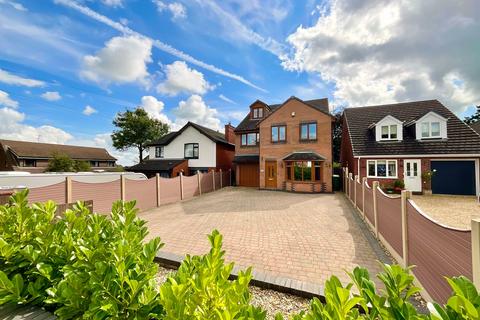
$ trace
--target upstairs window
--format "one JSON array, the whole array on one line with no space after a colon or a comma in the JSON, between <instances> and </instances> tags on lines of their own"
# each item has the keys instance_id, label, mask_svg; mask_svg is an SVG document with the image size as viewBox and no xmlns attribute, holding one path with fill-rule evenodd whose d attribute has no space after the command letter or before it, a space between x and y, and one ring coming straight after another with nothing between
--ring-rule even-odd
<instances>
[{"instance_id":1,"label":"upstairs window","mask_svg":"<svg viewBox=\"0 0 480 320\"><path fill-rule=\"evenodd\" d=\"M398 139L398 135L397 130L398 132L398 127L395 123L395 125L387 125L381 126L381 140L396 140Z\"/></svg>"},{"instance_id":2,"label":"upstairs window","mask_svg":"<svg viewBox=\"0 0 480 320\"><path fill-rule=\"evenodd\" d=\"M272 126L271 129L271 140L273 143L284 142L286 141L286 126L284 125L280 125L282 126Z\"/></svg>"},{"instance_id":3,"label":"upstairs window","mask_svg":"<svg viewBox=\"0 0 480 320\"><path fill-rule=\"evenodd\" d=\"M197 143L188 143L184 145L184 158L187 159L198 159L199 157L199 144Z\"/></svg>"},{"instance_id":4,"label":"upstairs window","mask_svg":"<svg viewBox=\"0 0 480 320\"><path fill-rule=\"evenodd\" d=\"M302 123L300 126L300 140L305 141L313 141L317 139L317 123Z\"/></svg>"},{"instance_id":5,"label":"upstairs window","mask_svg":"<svg viewBox=\"0 0 480 320\"><path fill-rule=\"evenodd\" d=\"M254 146L258 145L259 141L259 133L249 133L245 134L242 134L241 137L241 146Z\"/></svg>"},{"instance_id":6,"label":"upstairs window","mask_svg":"<svg viewBox=\"0 0 480 320\"><path fill-rule=\"evenodd\" d=\"M422 122L421 125L421 137L424 138L439 138L440 136L440 122Z\"/></svg>"},{"instance_id":7,"label":"upstairs window","mask_svg":"<svg viewBox=\"0 0 480 320\"><path fill-rule=\"evenodd\" d=\"M253 118L256 119L263 118L263 108L253 108Z\"/></svg>"},{"instance_id":8,"label":"upstairs window","mask_svg":"<svg viewBox=\"0 0 480 320\"><path fill-rule=\"evenodd\" d=\"M164 147L162 146L158 146L156 147L155 148L155 157L158 158L164 158Z\"/></svg>"}]
</instances>

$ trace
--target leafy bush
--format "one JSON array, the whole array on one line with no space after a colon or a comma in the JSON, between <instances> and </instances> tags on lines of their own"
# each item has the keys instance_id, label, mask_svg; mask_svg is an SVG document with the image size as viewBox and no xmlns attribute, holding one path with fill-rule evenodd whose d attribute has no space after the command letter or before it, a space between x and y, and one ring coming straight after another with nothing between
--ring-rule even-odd
<instances>
[{"instance_id":1,"label":"leafy bush","mask_svg":"<svg viewBox=\"0 0 480 320\"><path fill-rule=\"evenodd\" d=\"M404 189L405 187L404 181L402 180L395 180L393 185L394 189Z\"/></svg>"}]
</instances>

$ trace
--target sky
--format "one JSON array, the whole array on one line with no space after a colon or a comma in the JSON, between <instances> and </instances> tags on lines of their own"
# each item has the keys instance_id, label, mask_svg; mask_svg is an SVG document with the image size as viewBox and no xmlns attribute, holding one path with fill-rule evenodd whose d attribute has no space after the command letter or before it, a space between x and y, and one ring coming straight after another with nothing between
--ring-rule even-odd
<instances>
[{"instance_id":1,"label":"sky","mask_svg":"<svg viewBox=\"0 0 480 320\"><path fill-rule=\"evenodd\" d=\"M480 1L416 0L383 1L377 0L225 0L221 1L207 0L0 0L0 138L105 147L125 166L137 162L135 150L120 151L113 149L110 137L113 128L112 121L117 113L140 106L153 117L169 124L172 130L179 130L188 120L222 131L225 123L238 124L246 114L251 103L259 99L269 104L280 103L292 95L303 99L328 98L332 110L338 107L352 107L417 100L438 99L460 117L471 115L480 101Z\"/></svg>"}]
</instances>

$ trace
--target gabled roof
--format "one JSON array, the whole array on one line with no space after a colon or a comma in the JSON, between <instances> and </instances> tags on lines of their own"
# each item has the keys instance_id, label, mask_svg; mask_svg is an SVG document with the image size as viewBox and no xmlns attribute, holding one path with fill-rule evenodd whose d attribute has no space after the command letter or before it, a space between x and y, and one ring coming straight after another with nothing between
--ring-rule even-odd
<instances>
[{"instance_id":1,"label":"gabled roof","mask_svg":"<svg viewBox=\"0 0 480 320\"><path fill-rule=\"evenodd\" d=\"M323 156L318 154L318 153L313 152L309 151L311 152L294 152L285 157L283 160L288 161L322 161L327 159Z\"/></svg>"},{"instance_id":2,"label":"gabled roof","mask_svg":"<svg viewBox=\"0 0 480 320\"><path fill-rule=\"evenodd\" d=\"M127 171L138 171L142 172L149 171L153 172L166 171L170 170L174 168L180 164L189 160L183 159L152 159L150 160L146 160L142 162L127 168Z\"/></svg>"},{"instance_id":3,"label":"gabled roof","mask_svg":"<svg viewBox=\"0 0 480 320\"><path fill-rule=\"evenodd\" d=\"M437 100L427 100L402 103L354 108L348 108L344 111L344 115L348 128L354 156L373 155L404 155L443 154L480 154L480 136L457 117L446 107ZM447 134L448 138L443 140L416 140L414 129L407 125L413 123L432 111L441 116L447 119ZM375 138L375 133L369 129L370 125L379 121L388 115L391 115L404 123L403 130L403 140L392 142L377 142Z\"/></svg>"},{"instance_id":4,"label":"gabled roof","mask_svg":"<svg viewBox=\"0 0 480 320\"><path fill-rule=\"evenodd\" d=\"M474 123L469 125L471 128L479 134L480 134L480 121L478 121Z\"/></svg>"},{"instance_id":5,"label":"gabled roof","mask_svg":"<svg viewBox=\"0 0 480 320\"><path fill-rule=\"evenodd\" d=\"M105 148L88 147L68 145L43 143L11 140L0 140L0 144L6 149L10 150L13 154L19 158L46 159L50 159L56 153L66 154L71 158L77 160L98 160L115 161L117 159L110 155Z\"/></svg>"},{"instance_id":6,"label":"gabled roof","mask_svg":"<svg viewBox=\"0 0 480 320\"><path fill-rule=\"evenodd\" d=\"M209 128L196 124L192 122L188 122L187 124L182 127L179 131L169 133L157 140L149 144L149 146L162 146L167 145L183 132L185 130L189 127L193 127L194 128L201 133L211 140L216 143L221 143L223 144L234 145L226 141L224 134Z\"/></svg>"},{"instance_id":7,"label":"gabled roof","mask_svg":"<svg viewBox=\"0 0 480 320\"><path fill-rule=\"evenodd\" d=\"M250 112L246 116L235 129L235 132L246 131L251 131L256 129L259 122L263 121L266 118L288 102L292 99L295 99L306 104L311 107L330 116L329 109L328 100L327 98L308 100L302 100L296 97L292 96L281 104L277 104L267 105L270 109L270 113L266 114L264 118L260 119L250 119ZM258 102L265 103L257 99L252 105Z\"/></svg>"}]
</instances>

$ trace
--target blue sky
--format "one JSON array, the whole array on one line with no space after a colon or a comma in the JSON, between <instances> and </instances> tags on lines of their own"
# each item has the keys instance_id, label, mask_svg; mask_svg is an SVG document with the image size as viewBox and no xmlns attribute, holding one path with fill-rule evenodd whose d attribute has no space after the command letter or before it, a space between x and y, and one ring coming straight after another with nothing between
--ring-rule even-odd
<instances>
[{"instance_id":1,"label":"blue sky","mask_svg":"<svg viewBox=\"0 0 480 320\"><path fill-rule=\"evenodd\" d=\"M428 1L424 4L411 6L415 1L358 1L229 0L218 2L211 0L101 0L46 0L40 1L0 0L0 121L4 124L0 130L0 137L37 141L101 146L106 147L125 164L132 164L136 152L117 152L112 149L109 135L113 129L111 122L117 112L141 105L153 116L166 122L175 130L189 120L219 129L229 120L235 125L245 114L249 104L258 99L271 103L278 103L293 95L304 99L328 97L332 107L341 106L352 107L417 99L439 99L460 116L471 114L479 100L478 53L479 24L478 5L475 1L454 5L446 1ZM431 11L434 5L436 12L427 17L423 13ZM412 32L412 24L422 32Z\"/></svg>"}]
</instances>

